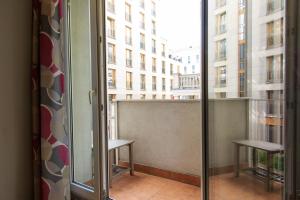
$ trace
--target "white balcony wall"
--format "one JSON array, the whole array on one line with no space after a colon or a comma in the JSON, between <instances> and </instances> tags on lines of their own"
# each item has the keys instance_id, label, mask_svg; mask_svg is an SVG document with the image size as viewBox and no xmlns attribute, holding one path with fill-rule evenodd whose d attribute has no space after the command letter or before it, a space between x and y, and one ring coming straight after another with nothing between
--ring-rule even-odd
<instances>
[{"instance_id":1,"label":"white balcony wall","mask_svg":"<svg viewBox=\"0 0 300 200\"><path fill-rule=\"evenodd\" d=\"M201 176L201 148L202 128L201 123L202 119L201 114L201 105L200 101L117 101L118 131L118 137L122 139L130 139L135 141L134 146L134 162L139 164L186 174ZM210 162L210 167L225 167L232 166L234 162L234 150L232 140L245 139L247 135L247 106L248 100L213 100L210 102L211 132L210 138L212 139L213 147L210 151L213 158ZM121 160L127 160L127 150L123 149L120 154ZM245 154L241 153L242 161Z\"/></svg>"}]
</instances>

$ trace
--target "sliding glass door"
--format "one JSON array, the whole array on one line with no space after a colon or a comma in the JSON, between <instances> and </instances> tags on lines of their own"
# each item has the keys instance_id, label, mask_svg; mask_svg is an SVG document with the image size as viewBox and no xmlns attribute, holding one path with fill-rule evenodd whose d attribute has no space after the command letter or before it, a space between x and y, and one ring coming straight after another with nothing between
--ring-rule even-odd
<instances>
[{"instance_id":1,"label":"sliding glass door","mask_svg":"<svg viewBox=\"0 0 300 200\"><path fill-rule=\"evenodd\" d=\"M285 108L285 27L285 0L208 0L206 4L206 27L205 37L206 41L205 50L207 54L205 65L207 71L205 71L207 88L206 99L207 112L206 149L208 151L206 155L207 197L212 200L231 199L283 199L285 167L285 130L284 126L285 118L284 114Z\"/></svg>"}]
</instances>

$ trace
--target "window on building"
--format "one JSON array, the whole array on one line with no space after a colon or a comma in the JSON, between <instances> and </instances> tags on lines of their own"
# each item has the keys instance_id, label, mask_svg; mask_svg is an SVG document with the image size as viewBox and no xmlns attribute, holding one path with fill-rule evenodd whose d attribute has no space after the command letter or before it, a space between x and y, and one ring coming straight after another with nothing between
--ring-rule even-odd
<instances>
[{"instance_id":1,"label":"window on building","mask_svg":"<svg viewBox=\"0 0 300 200\"><path fill-rule=\"evenodd\" d=\"M277 55L275 56L270 56L266 58L267 60L267 83L281 83L283 80L283 56L281 55Z\"/></svg>"},{"instance_id":2,"label":"window on building","mask_svg":"<svg viewBox=\"0 0 300 200\"><path fill-rule=\"evenodd\" d=\"M141 90L145 90L146 88L146 76L143 74L141 74L140 77L140 83L141 85L140 86Z\"/></svg>"},{"instance_id":3,"label":"window on building","mask_svg":"<svg viewBox=\"0 0 300 200\"><path fill-rule=\"evenodd\" d=\"M152 90L154 91L158 88L156 87L157 85L156 80L156 76L152 76Z\"/></svg>"},{"instance_id":4,"label":"window on building","mask_svg":"<svg viewBox=\"0 0 300 200\"><path fill-rule=\"evenodd\" d=\"M111 38L115 39L115 20L111 18L108 18L107 21L107 36Z\"/></svg>"},{"instance_id":5,"label":"window on building","mask_svg":"<svg viewBox=\"0 0 300 200\"><path fill-rule=\"evenodd\" d=\"M199 63L200 63L200 55L198 53L196 56L196 62Z\"/></svg>"},{"instance_id":6,"label":"window on building","mask_svg":"<svg viewBox=\"0 0 300 200\"><path fill-rule=\"evenodd\" d=\"M222 7L226 5L226 0L216 0L216 8L218 8Z\"/></svg>"},{"instance_id":7,"label":"window on building","mask_svg":"<svg viewBox=\"0 0 300 200\"><path fill-rule=\"evenodd\" d=\"M115 45L108 43L108 63L111 64L116 64L116 54Z\"/></svg>"},{"instance_id":8,"label":"window on building","mask_svg":"<svg viewBox=\"0 0 300 200\"><path fill-rule=\"evenodd\" d=\"M140 3L140 7L144 9L145 7L145 1L144 0L140 0L139 3Z\"/></svg>"},{"instance_id":9,"label":"window on building","mask_svg":"<svg viewBox=\"0 0 300 200\"><path fill-rule=\"evenodd\" d=\"M158 96L154 94L153 96L152 94L152 99L156 99L157 97Z\"/></svg>"},{"instance_id":10,"label":"window on building","mask_svg":"<svg viewBox=\"0 0 300 200\"><path fill-rule=\"evenodd\" d=\"M156 72L156 58L152 58L152 72Z\"/></svg>"},{"instance_id":11,"label":"window on building","mask_svg":"<svg viewBox=\"0 0 300 200\"><path fill-rule=\"evenodd\" d=\"M240 11L239 16L239 39L240 41L244 41L246 38L246 22L245 15L245 11L243 10L244 11Z\"/></svg>"},{"instance_id":12,"label":"window on building","mask_svg":"<svg viewBox=\"0 0 300 200\"><path fill-rule=\"evenodd\" d=\"M217 41L216 44L216 60L225 60L226 58L226 39L222 39L224 40Z\"/></svg>"},{"instance_id":13,"label":"window on building","mask_svg":"<svg viewBox=\"0 0 300 200\"><path fill-rule=\"evenodd\" d=\"M131 22L131 5L127 3L125 3L125 19L127 22Z\"/></svg>"},{"instance_id":14,"label":"window on building","mask_svg":"<svg viewBox=\"0 0 300 200\"><path fill-rule=\"evenodd\" d=\"M156 15L156 5L154 1L152 1L151 4L151 12L153 17L157 16Z\"/></svg>"},{"instance_id":15,"label":"window on building","mask_svg":"<svg viewBox=\"0 0 300 200\"><path fill-rule=\"evenodd\" d=\"M173 75L173 64L170 64L170 74Z\"/></svg>"},{"instance_id":16,"label":"window on building","mask_svg":"<svg viewBox=\"0 0 300 200\"><path fill-rule=\"evenodd\" d=\"M245 82L246 80L245 73L243 72L244 73L240 73L239 76L240 80L239 81L239 87L240 97L245 97L246 91L245 92L246 88Z\"/></svg>"},{"instance_id":17,"label":"window on building","mask_svg":"<svg viewBox=\"0 0 300 200\"><path fill-rule=\"evenodd\" d=\"M194 75L195 71L195 65L192 65L192 72Z\"/></svg>"},{"instance_id":18,"label":"window on building","mask_svg":"<svg viewBox=\"0 0 300 200\"><path fill-rule=\"evenodd\" d=\"M226 92L217 92L216 94L216 98L226 98Z\"/></svg>"},{"instance_id":19,"label":"window on building","mask_svg":"<svg viewBox=\"0 0 300 200\"><path fill-rule=\"evenodd\" d=\"M145 49L145 34L141 33L140 34L140 49L146 50Z\"/></svg>"},{"instance_id":20,"label":"window on building","mask_svg":"<svg viewBox=\"0 0 300 200\"><path fill-rule=\"evenodd\" d=\"M145 54L142 54L141 52L140 57L140 66L142 70L145 70Z\"/></svg>"},{"instance_id":21,"label":"window on building","mask_svg":"<svg viewBox=\"0 0 300 200\"><path fill-rule=\"evenodd\" d=\"M164 44L162 44L162 56L165 57L166 55L166 45Z\"/></svg>"},{"instance_id":22,"label":"window on building","mask_svg":"<svg viewBox=\"0 0 300 200\"><path fill-rule=\"evenodd\" d=\"M166 79L164 78L162 78L162 91L165 91L166 89Z\"/></svg>"},{"instance_id":23,"label":"window on building","mask_svg":"<svg viewBox=\"0 0 300 200\"><path fill-rule=\"evenodd\" d=\"M131 90L132 88L132 72L126 72L126 88L127 90Z\"/></svg>"},{"instance_id":24,"label":"window on building","mask_svg":"<svg viewBox=\"0 0 300 200\"><path fill-rule=\"evenodd\" d=\"M107 79L108 84L108 88L112 89L116 88L116 70L114 69L108 69L107 75L108 81Z\"/></svg>"},{"instance_id":25,"label":"window on building","mask_svg":"<svg viewBox=\"0 0 300 200\"><path fill-rule=\"evenodd\" d=\"M140 27L141 29L145 29L145 17L143 13L138 14L140 15Z\"/></svg>"},{"instance_id":26,"label":"window on building","mask_svg":"<svg viewBox=\"0 0 300 200\"><path fill-rule=\"evenodd\" d=\"M115 11L115 1L113 0L108 0L107 4L108 6L108 11L114 13Z\"/></svg>"},{"instance_id":27,"label":"window on building","mask_svg":"<svg viewBox=\"0 0 300 200\"><path fill-rule=\"evenodd\" d=\"M184 73L187 74L187 66L184 66Z\"/></svg>"},{"instance_id":28,"label":"window on building","mask_svg":"<svg viewBox=\"0 0 300 200\"><path fill-rule=\"evenodd\" d=\"M216 70L216 87L226 87L226 66L220 66L222 67L217 67Z\"/></svg>"},{"instance_id":29,"label":"window on building","mask_svg":"<svg viewBox=\"0 0 300 200\"><path fill-rule=\"evenodd\" d=\"M134 95L131 94L127 94L126 96L126 100L132 100L132 96Z\"/></svg>"},{"instance_id":30,"label":"window on building","mask_svg":"<svg viewBox=\"0 0 300 200\"><path fill-rule=\"evenodd\" d=\"M246 52L247 54L246 49L246 44L240 44L239 47L239 69L241 70L245 70L246 64Z\"/></svg>"},{"instance_id":31,"label":"window on building","mask_svg":"<svg viewBox=\"0 0 300 200\"><path fill-rule=\"evenodd\" d=\"M152 53L154 53L155 55L156 51L156 40L154 39L152 39Z\"/></svg>"},{"instance_id":32,"label":"window on building","mask_svg":"<svg viewBox=\"0 0 300 200\"><path fill-rule=\"evenodd\" d=\"M125 29L125 41L127 45L132 45L132 29L130 27L126 26Z\"/></svg>"},{"instance_id":33,"label":"window on building","mask_svg":"<svg viewBox=\"0 0 300 200\"><path fill-rule=\"evenodd\" d=\"M267 5L267 14L269 14L282 10L284 7L284 0L268 0Z\"/></svg>"},{"instance_id":34,"label":"window on building","mask_svg":"<svg viewBox=\"0 0 300 200\"><path fill-rule=\"evenodd\" d=\"M166 95L162 95L162 99L166 99Z\"/></svg>"},{"instance_id":35,"label":"window on building","mask_svg":"<svg viewBox=\"0 0 300 200\"><path fill-rule=\"evenodd\" d=\"M156 35L156 23L153 19L152 21L152 34L155 35Z\"/></svg>"},{"instance_id":36,"label":"window on building","mask_svg":"<svg viewBox=\"0 0 300 200\"><path fill-rule=\"evenodd\" d=\"M283 42L283 19L278 19L280 20L277 20L267 23L267 48L272 48L282 46Z\"/></svg>"},{"instance_id":37,"label":"window on building","mask_svg":"<svg viewBox=\"0 0 300 200\"><path fill-rule=\"evenodd\" d=\"M145 94L141 94L140 97L141 100L145 100L146 99L146 95Z\"/></svg>"},{"instance_id":38,"label":"window on building","mask_svg":"<svg viewBox=\"0 0 300 200\"><path fill-rule=\"evenodd\" d=\"M226 32L226 12L222 13L216 16L217 20L216 18L217 23L216 24L216 32L217 34L221 34Z\"/></svg>"},{"instance_id":39,"label":"window on building","mask_svg":"<svg viewBox=\"0 0 300 200\"><path fill-rule=\"evenodd\" d=\"M126 49L126 67L132 67L132 51L128 49Z\"/></svg>"},{"instance_id":40,"label":"window on building","mask_svg":"<svg viewBox=\"0 0 300 200\"><path fill-rule=\"evenodd\" d=\"M108 97L108 101L110 102L114 102L112 101L116 100L116 94L109 94Z\"/></svg>"},{"instance_id":41,"label":"window on building","mask_svg":"<svg viewBox=\"0 0 300 200\"><path fill-rule=\"evenodd\" d=\"M191 62L191 58L192 57L188 56L188 64L192 63Z\"/></svg>"},{"instance_id":42,"label":"window on building","mask_svg":"<svg viewBox=\"0 0 300 200\"><path fill-rule=\"evenodd\" d=\"M165 74L166 72L166 65L165 61L162 61L162 73Z\"/></svg>"}]
</instances>

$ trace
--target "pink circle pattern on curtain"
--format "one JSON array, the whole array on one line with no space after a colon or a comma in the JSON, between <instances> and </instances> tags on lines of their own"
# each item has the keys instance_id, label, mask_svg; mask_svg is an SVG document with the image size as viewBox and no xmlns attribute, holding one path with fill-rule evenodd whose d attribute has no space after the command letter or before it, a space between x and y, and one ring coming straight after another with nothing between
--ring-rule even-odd
<instances>
[{"instance_id":1,"label":"pink circle pattern on curtain","mask_svg":"<svg viewBox=\"0 0 300 200\"><path fill-rule=\"evenodd\" d=\"M63 54L64 50L63 17L63 0L33 0L33 43L32 86L33 118L33 146L34 168L34 199L51 200L70 200L70 183L69 138L67 130L67 124L65 100L64 69L64 59Z\"/></svg>"}]
</instances>

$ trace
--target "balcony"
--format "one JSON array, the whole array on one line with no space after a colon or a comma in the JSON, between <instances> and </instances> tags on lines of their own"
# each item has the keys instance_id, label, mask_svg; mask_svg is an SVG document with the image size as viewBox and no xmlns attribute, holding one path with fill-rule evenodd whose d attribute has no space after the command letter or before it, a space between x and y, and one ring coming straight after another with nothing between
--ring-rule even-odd
<instances>
[{"instance_id":1,"label":"balcony","mask_svg":"<svg viewBox=\"0 0 300 200\"><path fill-rule=\"evenodd\" d=\"M179 90L196 89L200 89L200 74L189 74L183 75L179 74L175 74L174 77L172 89L173 87L173 90Z\"/></svg>"},{"instance_id":2,"label":"balcony","mask_svg":"<svg viewBox=\"0 0 300 200\"><path fill-rule=\"evenodd\" d=\"M267 49L269 49L273 48L280 47L283 45L283 35L281 34L270 34L267 38Z\"/></svg>"},{"instance_id":3,"label":"balcony","mask_svg":"<svg viewBox=\"0 0 300 200\"><path fill-rule=\"evenodd\" d=\"M141 70L145 70L145 63L141 62L140 65Z\"/></svg>"},{"instance_id":4,"label":"balcony","mask_svg":"<svg viewBox=\"0 0 300 200\"><path fill-rule=\"evenodd\" d=\"M132 60L130 59L126 59L126 67L131 68L132 66Z\"/></svg>"},{"instance_id":5,"label":"balcony","mask_svg":"<svg viewBox=\"0 0 300 200\"><path fill-rule=\"evenodd\" d=\"M129 13L125 13L125 19L127 22L131 22L132 21L131 14Z\"/></svg>"},{"instance_id":6,"label":"balcony","mask_svg":"<svg viewBox=\"0 0 300 200\"><path fill-rule=\"evenodd\" d=\"M107 36L110 38L115 39L116 38L115 31L114 29L107 29Z\"/></svg>"},{"instance_id":7,"label":"balcony","mask_svg":"<svg viewBox=\"0 0 300 200\"><path fill-rule=\"evenodd\" d=\"M152 47L152 53L155 54L156 54L156 47Z\"/></svg>"},{"instance_id":8,"label":"balcony","mask_svg":"<svg viewBox=\"0 0 300 200\"><path fill-rule=\"evenodd\" d=\"M132 45L132 37L125 37L125 41L127 45Z\"/></svg>"},{"instance_id":9,"label":"balcony","mask_svg":"<svg viewBox=\"0 0 300 200\"><path fill-rule=\"evenodd\" d=\"M116 64L116 57L114 55L110 55L109 53L108 58L108 64Z\"/></svg>"},{"instance_id":10,"label":"balcony","mask_svg":"<svg viewBox=\"0 0 300 200\"><path fill-rule=\"evenodd\" d=\"M284 7L284 0L269 0L267 6L267 15L269 15L276 12L281 11Z\"/></svg>"},{"instance_id":11,"label":"balcony","mask_svg":"<svg viewBox=\"0 0 300 200\"><path fill-rule=\"evenodd\" d=\"M164 100L160 101L129 101L117 101L113 103L114 109L112 116L115 129L109 132L115 134L110 136L135 140L133 151L136 174L132 176L126 174L112 181L111 197L117 200L130 199L170 199L174 200L187 199L200 200L201 162L201 140L202 136L201 119L201 102L196 100L189 101ZM213 158L209 164L211 173L210 182L213 189L212 193L213 199L222 200L218 195L232 199L242 199L246 197L250 199L256 199L258 193L261 200L279 200L281 196L282 183L273 183L273 191L267 193L264 183L251 174L241 173L240 178L235 178L233 167L235 162L232 141L251 138L257 133L251 133L248 128L261 128L267 125L262 123L265 100L235 99L233 100L209 100L209 110L214 120L209 126L215 128L210 131L211 142L217 145L212 153ZM242 150L240 156L243 168L247 168L251 163L251 157L248 151ZM127 166L128 154L126 148L118 153L119 165ZM168 123L164 122L168 119Z\"/></svg>"}]
</instances>

